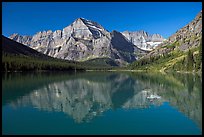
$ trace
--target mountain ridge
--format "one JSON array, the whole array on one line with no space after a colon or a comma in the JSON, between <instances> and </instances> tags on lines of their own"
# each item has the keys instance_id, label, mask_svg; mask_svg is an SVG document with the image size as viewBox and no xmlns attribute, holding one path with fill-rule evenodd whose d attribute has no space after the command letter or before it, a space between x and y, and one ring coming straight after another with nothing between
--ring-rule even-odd
<instances>
[{"instance_id":1,"label":"mountain ridge","mask_svg":"<svg viewBox=\"0 0 204 137\"><path fill-rule=\"evenodd\" d=\"M162 36L156 33L154 34L150 34L143 30L138 30L140 31L125 31L121 33L129 40L127 41L129 41L135 45L139 48L144 50L151 51L154 49L165 40Z\"/></svg>"},{"instance_id":2,"label":"mountain ridge","mask_svg":"<svg viewBox=\"0 0 204 137\"><path fill-rule=\"evenodd\" d=\"M109 58L115 61L118 66L122 66L132 62L138 59L141 55L146 54L147 50L141 49L136 46L123 35L120 32L116 31L109 32L98 23L81 17L75 20L69 25L61 30L51 31L52 30L45 31L41 31L32 36L22 36L18 34L12 34L9 38L16 41L28 46L42 53L52 57L68 60L83 61L95 58L99 58L104 57ZM116 41L122 41L122 43L119 43ZM126 50L128 49L134 49L132 50ZM117 35L117 40L115 39Z\"/></svg>"}]
</instances>

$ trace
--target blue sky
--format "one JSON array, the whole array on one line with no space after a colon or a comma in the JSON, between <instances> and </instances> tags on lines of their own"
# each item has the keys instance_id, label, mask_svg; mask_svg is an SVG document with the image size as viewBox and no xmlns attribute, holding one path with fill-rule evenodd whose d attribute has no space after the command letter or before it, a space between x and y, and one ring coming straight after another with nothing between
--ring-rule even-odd
<instances>
[{"instance_id":1,"label":"blue sky","mask_svg":"<svg viewBox=\"0 0 204 137\"><path fill-rule=\"evenodd\" d=\"M151 34L156 33L160 34L164 37L167 38L195 18L195 17L202 8L202 2L58 2L60 3L54 2L2 2L2 34L8 37L9 36L14 33L18 33L22 35L33 35L39 31L48 30L61 30L65 27L69 25L76 19L80 17L95 21L102 25L106 30L110 31L116 30L121 32L126 30L133 31L144 30Z\"/></svg>"}]
</instances>

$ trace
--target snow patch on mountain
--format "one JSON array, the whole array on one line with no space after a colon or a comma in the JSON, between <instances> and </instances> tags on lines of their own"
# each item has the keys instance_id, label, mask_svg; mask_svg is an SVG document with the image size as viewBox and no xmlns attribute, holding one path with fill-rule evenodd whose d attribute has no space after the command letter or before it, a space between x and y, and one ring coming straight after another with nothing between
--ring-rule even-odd
<instances>
[{"instance_id":1,"label":"snow patch on mountain","mask_svg":"<svg viewBox=\"0 0 204 137\"><path fill-rule=\"evenodd\" d=\"M161 35L157 34L152 34L152 35L144 31L135 31L133 32L125 31L121 33L126 37L128 41L132 42L134 45L143 50L150 51L154 49L165 40Z\"/></svg>"}]
</instances>

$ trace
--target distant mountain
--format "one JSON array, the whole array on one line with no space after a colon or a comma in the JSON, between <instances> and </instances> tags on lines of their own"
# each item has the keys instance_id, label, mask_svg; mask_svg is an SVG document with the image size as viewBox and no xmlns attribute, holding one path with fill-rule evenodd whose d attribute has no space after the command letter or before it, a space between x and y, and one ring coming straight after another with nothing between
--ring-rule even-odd
<instances>
[{"instance_id":1,"label":"distant mountain","mask_svg":"<svg viewBox=\"0 0 204 137\"><path fill-rule=\"evenodd\" d=\"M181 70L190 71L201 71L202 69L202 11L200 11L197 15L192 21L182 28L180 29L166 40L155 48L155 50L154 50L142 57L137 61L132 64L132 68L150 69L153 70L158 69L162 71L166 70L183 71Z\"/></svg>"},{"instance_id":2,"label":"distant mountain","mask_svg":"<svg viewBox=\"0 0 204 137\"><path fill-rule=\"evenodd\" d=\"M17 42L10 39L2 35L2 49L1 47L2 53L2 71L29 71L48 70L84 70L86 66L85 64L77 63L79 62L60 60L62 59L56 59L52 57L48 56L33 49L29 47ZM92 67L90 66L95 64L90 64L89 67Z\"/></svg>"},{"instance_id":3,"label":"distant mountain","mask_svg":"<svg viewBox=\"0 0 204 137\"><path fill-rule=\"evenodd\" d=\"M136 43L127 39L124 35L119 32L115 31L109 32L103 28L100 24L83 18L77 18L73 23L66 27L62 30L57 30L53 32L51 30L39 32L33 36L22 36L18 34L14 34L9 37L11 39L26 45L42 53L50 56L67 60L84 61L97 58L108 58L114 61L119 66L127 64L132 62L136 60L145 54L146 54L146 50L152 48L157 42L161 42L163 38L159 35L149 35L148 39L149 45L139 44L135 45Z\"/></svg>"},{"instance_id":4,"label":"distant mountain","mask_svg":"<svg viewBox=\"0 0 204 137\"><path fill-rule=\"evenodd\" d=\"M165 40L161 35L157 34L152 34L152 35L144 31L137 31L133 32L125 31L121 33L129 40L127 41L129 41L135 45L139 48L143 50L147 50L150 51L154 49Z\"/></svg>"},{"instance_id":5,"label":"distant mountain","mask_svg":"<svg viewBox=\"0 0 204 137\"><path fill-rule=\"evenodd\" d=\"M23 55L33 57L37 57L42 59L43 58L51 58L49 57L48 56L41 53L31 48L20 43L14 41L2 35L2 52L5 53L20 55Z\"/></svg>"},{"instance_id":6,"label":"distant mountain","mask_svg":"<svg viewBox=\"0 0 204 137\"><path fill-rule=\"evenodd\" d=\"M31 48L22 44L12 40L2 35L2 49L1 47L2 53L2 71L14 71L35 70L73 70L98 69L96 70L103 69L111 69L113 65L114 66L119 66L112 59L108 58L100 58L92 59L82 62L73 61L60 59L51 57L51 56L46 55Z\"/></svg>"}]
</instances>

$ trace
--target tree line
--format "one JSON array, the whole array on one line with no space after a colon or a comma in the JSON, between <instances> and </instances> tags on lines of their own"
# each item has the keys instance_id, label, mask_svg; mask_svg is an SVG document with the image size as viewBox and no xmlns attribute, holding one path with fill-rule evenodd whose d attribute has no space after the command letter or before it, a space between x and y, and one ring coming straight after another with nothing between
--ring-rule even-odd
<instances>
[{"instance_id":1,"label":"tree line","mask_svg":"<svg viewBox=\"0 0 204 137\"><path fill-rule=\"evenodd\" d=\"M53 59L43 59L32 57L21 55L10 54L6 53L2 53L2 71L31 71L48 70L83 70L85 69L81 66L74 63L65 62Z\"/></svg>"}]
</instances>

